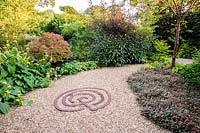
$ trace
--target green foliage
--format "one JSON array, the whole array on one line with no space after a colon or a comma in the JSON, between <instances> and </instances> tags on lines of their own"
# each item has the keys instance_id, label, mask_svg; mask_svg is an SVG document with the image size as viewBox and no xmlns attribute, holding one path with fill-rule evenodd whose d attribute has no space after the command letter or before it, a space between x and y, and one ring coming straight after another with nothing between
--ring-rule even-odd
<instances>
[{"instance_id":1,"label":"green foliage","mask_svg":"<svg viewBox=\"0 0 200 133\"><path fill-rule=\"evenodd\" d=\"M197 47L195 46L199 47L198 46L200 31L200 25L199 27L200 18L199 16L200 12L196 11L198 12L190 12L188 16L186 17L185 21L182 21L182 27L180 36L180 48L184 50L179 50L179 57L187 57L191 58L191 54L194 50L193 46ZM159 39L165 40L171 47L173 47L175 38L175 18L172 14L168 13L162 13L162 14L158 21L154 26L155 26L155 34L158 38Z\"/></svg>"},{"instance_id":2,"label":"green foliage","mask_svg":"<svg viewBox=\"0 0 200 133\"><path fill-rule=\"evenodd\" d=\"M177 63L176 62L175 67L172 68L172 72L174 73L178 73L183 69L185 65L181 63Z\"/></svg>"},{"instance_id":3,"label":"green foliage","mask_svg":"<svg viewBox=\"0 0 200 133\"><path fill-rule=\"evenodd\" d=\"M0 102L0 113L7 114L9 112L9 108L10 108L8 104L6 103L4 103Z\"/></svg>"},{"instance_id":4,"label":"green foliage","mask_svg":"<svg viewBox=\"0 0 200 133\"><path fill-rule=\"evenodd\" d=\"M32 54L36 59L40 59L46 54L47 54L49 58L53 63L62 62L68 59L72 56L72 54L68 45L68 44L61 35L56 34L52 33L44 33L42 37L41 37L37 40L31 44L30 45L30 50Z\"/></svg>"},{"instance_id":5,"label":"green foliage","mask_svg":"<svg viewBox=\"0 0 200 133\"><path fill-rule=\"evenodd\" d=\"M66 40L73 39L71 38L78 37L80 35L81 35L80 31L81 32L86 29L87 24L86 26L83 22L79 21L74 21L76 22L72 21L68 21L70 22L66 22L62 27L62 34Z\"/></svg>"},{"instance_id":6,"label":"green foliage","mask_svg":"<svg viewBox=\"0 0 200 133\"><path fill-rule=\"evenodd\" d=\"M188 64L183 67L179 72L184 78L188 80L192 83L198 85L200 85L200 66L199 62L198 64L193 63L195 64Z\"/></svg>"},{"instance_id":7,"label":"green foliage","mask_svg":"<svg viewBox=\"0 0 200 133\"><path fill-rule=\"evenodd\" d=\"M125 64L137 63L141 63L151 49L151 38L145 35L137 33L133 33L132 35L123 35L125 36L119 35L110 35L102 34L102 33L96 36L95 44L92 46L93 58L98 61L101 66L121 66Z\"/></svg>"},{"instance_id":8,"label":"green foliage","mask_svg":"<svg viewBox=\"0 0 200 133\"><path fill-rule=\"evenodd\" d=\"M89 16L78 14L67 14L63 13L65 14L56 14L52 20L45 26L44 31L47 32L52 32L57 34L61 34L62 32L62 31L64 24L68 24L75 23L80 25L81 24L87 26L91 21L91 17ZM65 38L66 40L68 39L66 38Z\"/></svg>"},{"instance_id":9,"label":"green foliage","mask_svg":"<svg viewBox=\"0 0 200 133\"><path fill-rule=\"evenodd\" d=\"M154 40L154 44L153 42L155 50L152 56L152 60L155 61L159 61L160 62L165 61L165 58L169 58L170 56L170 52L172 51L169 50L170 48L167 43L164 42L166 41L160 40Z\"/></svg>"},{"instance_id":10,"label":"green foliage","mask_svg":"<svg viewBox=\"0 0 200 133\"><path fill-rule=\"evenodd\" d=\"M166 58L168 57L164 58L163 56L162 61L154 61L150 63L147 64L146 68L148 69L152 69L165 67L169 67L170 65L170 61L171 63L170 58Z\"/></svg>"},{"instance_id":11,"label":"green foliage","mask_svg":"<svg viewBox=\"0 0 200 133\"><path fill-rule=\"evenodd\" d=\"M37 2L37 0L19 0L15 1L11 0L3 0L2 2L1 0L0 15L0 33L3 38L1 38L1 45L2 45L8 41L12 43L16 41L19 41L26 38L26 33L34 29L39 23L44 21L43 17L41 17L38 13L38 12L34 7Z\"/></svg>"},{"instance_id":12,"label":"green foliage","mask_svg":"<svg viewBox=\"0 0 200 133\"><path fill-rule=\"evenodd\" d=\"M50 77L48 76L48 72L50 67L50 63L46 62L46 58L44 58L38 61L39 62L34 62L27 54L23 52L19 52L17 48L8 46L4 48L4 52L0 52L0 74L1 72L0 81L0 102L3 103L1 110L1 112L5 113L9 112L7 110L7 105L15 106L16 105L22 105L23 103L23 94L28 91L41 87L41 88L48 87L50 83Z\"/></svg>"},{"instance_id":13,"label":"green foliage","mask_svg":"<svg viewBox=\"0 0 200 133\"><path fill-rule=\"evenodd\" d=\"M44 33L46 29L48 24L54 19L54 16L56 16L55 12L51 9L47 9L49 10L46 10L42 12L38 12L38 14L41 18L43 21L42 21L33 29L29 31L28 32L28 38L26 36L26 39L30 39L29 38L29 37L40 36ZM28 41L30 42L33 40Z\"/></svg>"},{"instance_id":14,"label":"green foliage","mask_svg":"<svg viewBox=\"0 0 200 133\"><path fill-rule=\"evenodd\" d=\"M160 11L159 7L155 0L136 0L138 1L138 5L140 5L138 9L139 9L135 16L131 18L135 19L137 23L138 21L139 23L137 29L138 30L147 34L153 34L156 27L157 26L153 26L158 20L160 16L160 15L157 14L158 11Z\"/></svg>"},{"instance_id":15,"label":"green foliage","mask_svg":"<svg viewBox=\"0 0 200 133\"><path fill-rule=\"evenodd\" d=\"M153 70L146 70L141 72L135 73L129 77L128 81L131 86L132 90L136 93L138 102L142 106L141 113L150 120L161 127L176 133L187 132L200 132L199 117L200 116L199 111L200 93L199 88L190 84L179 75L171 73L171 69L155 69Z\"/></svg>"},{"instance_id":16,"label":"green foliage","mask_svg":"<svg viewBox=\"0 0 200 133\"><path fill-rule=\"evenodd\" d=\"M176 72L182 75L184 79L185 78L186 79L190 82L198 86L200 86L200 51L198 51L193 55L194 63L190 64L182 65L178 64L175 66L176 67L171 70L174 72Z\"/></svg>"},{"instance_id":17,"label":"green foliage","mask_svg":"<svg viewBox=\"0 0 200 133\"><path fill-rule=\"evenodd\" d=\"M177 54L178 59L179 58L191 58L194 52L195 54L196 51L196 47L195 46L191 46L187 43L182 43L184 44L181 44Z\"/></svg>"},{"instance_id":18,"label":"green foliage","mask_svg":"<svg viewBox=\"0 0 200 133\"><path fill-rule=\"evenodd\" d=\"M174 34L175 36L175 19L171 14L167 13L163 13L162 15L157 22L156 24L155 22L155 33L154 31L155 35L159 38L157 39L164 40L168 43L166 44L168 44L173 48L175 38Z\"/></svg>"},{"instance_id":19,"label":"green foliage","mask_svg":"<svg viewBox=\"0 0 200 133\"><path fill-rule=\"evenodd\" d=\"M85 13L93 16L91 17L95 20L101 20L103 18L104 14L103 15L104 8L102 6L96 5L94 5L85 10Z\"/></svg>"},{"instance_id":20,"label":"green foliage","mask_svg":"<svg viewBox=\"0 0 200 133\"><path fill-rule=\"evenodd\" d=\"M89 48L93 40L95 33L90 27L89 29L90 20L91 22L90 17L82 15L76 14L60 14L62 15L58 15L48 23L45 29L45 31L52 32L59 34L61 34L64 38L64 39L68 41L70 45L70 49L72 50L73 54L73 59L84 61L89 60L90 56L91 56Z\"/></svg>"},{"instance_id":21,"label":"green foliage","mask_svg":"<svg viewBox=\"0 0 200 133\"><path fill-rule=\"evenodd\" d=\"M62 30L62 27L61 26L65 23L65 19L58 16L56 16L44 27L44 31L47 32L52 32L56 34L61 34Z\"/></svg>"},{"instance_id":22,"label":"green foliage","mask_svg":"<svg viewBox=\"0 0 200 133\"><path fill-rule=\"evenodd\" d=\"M93 70L97 68L97 62L95 61L79 62L77 61L71 61L73 62L65 63L63 64L60 70L61 75L66 75L75 74L79 72L90 70Z\"/></svg>"},{"instance_id":23,"label":"green foliage","mask_svg":"<svg viewBox=\"0 0 200 133\"><path fill-rule=\"evenodd\" d=\"M153 47L154 45L154 50L151 57L151 61L152 62L148 63L147 68L148 69L160 68L164 66L167 67L165 66L169 67L170 65L170 52L172 52L168 49L170 49L170 46L166 45L168 44L164 42L166 41L160 40L162 41L158 40L154 40Z\"/></svg>"},{"instance_id":24,"label":"green foliage","mask_svg":"<svg viewBox=\"0 0 200 133\"><path fill-rule=\"evenodd\" d=\"M59 9L65 13L72 14L78 14L78 13L73 7L69 6L60 6Z\"/></svg>"},{"instance_id":25,"label":"green foliage","mask_svg":"<svg viewBox=\"0 0 200 133\"><path fill-rule=\"evenodd\" d=\"M67 23L63 26L62 35L63 35L65 39L67 39L70 45L70 47L73 53L73 59L81 61L85 61L90 59L91 55L90 48L91 44L94 39L95 35L96 34L94 30L90 28L86 25L83 23L79 21L76 22L68 23Z\"/></svg>"},{"instance_id":26,"label":"green foliage","mask_svg":"<svg viewBox=\"0 0 200 133\"><path fill-rule=\"evenodd\" d=\"M188 17L186 17L186 25L187 26L183 27L183 32L181 33L183 38L191 45L189 46L195 46L199 47L200 35L200 10L198 11L189 13Z\"/></svg>"},{"instance_id":27,"label":"green foliage","mask_svg":"<svg viewBox=\"0 0 200 133\"><path fill-rule=\"evenodd\" d=\"M198 51L196 51L193 55L193 59L195 62L196 63L200 63L200 50Z\"/></svg>"}]
</instances>

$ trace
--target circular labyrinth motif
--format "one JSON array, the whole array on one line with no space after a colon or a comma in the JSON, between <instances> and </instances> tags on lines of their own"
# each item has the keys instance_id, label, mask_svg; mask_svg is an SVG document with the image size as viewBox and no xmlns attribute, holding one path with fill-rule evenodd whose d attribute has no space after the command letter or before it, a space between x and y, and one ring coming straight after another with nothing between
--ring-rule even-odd
<instances>
[{"instance_id":1,"label":"circular labyrinth motif","mask_svg":"<svg viewBox=\"0 0 200 133\"><path fill-rule=\"evenodd\" d=\"M80 111L85 109L86 108L90 110L91 111L95 111L102 108L106 106L110 103L111 99L111 97L109 93L106 90L97 88L81 88L79 89L70 90L66 92L65 92L60 95L55 99L54 104L55 108L59 110L59 111L70 112Z\"/></svg>"}]
</instances>

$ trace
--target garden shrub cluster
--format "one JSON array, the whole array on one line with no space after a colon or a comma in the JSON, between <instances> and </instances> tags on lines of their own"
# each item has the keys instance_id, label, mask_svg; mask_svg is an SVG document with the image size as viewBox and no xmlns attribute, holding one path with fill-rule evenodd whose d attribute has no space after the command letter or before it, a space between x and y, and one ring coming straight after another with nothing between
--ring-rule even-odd
<instances>
[{"instance_id":1,"label":"garden shrub cluster","mask_svg":"<svg viewBox=\"0 0 200 133\"><path fill-rule=\"evenodd\" d=\"M50 60L54 63L58 62L62 62L68 59L72 56L72 53L68 45L68 44L61 35L47 32L48 33L44 33L43 36L42 36L34 42L33 41L30 45L30 50L33 55L36 59L41 59L46 53L48 56L49 60Z\"/></svg>"},{"instance_id":2,"label":"garden shrub cluster","mask_svg":"<svg viewBox=\"0 0 200 133\"><path fill-rule=\"evenodd\" d=\"M120 8L120 7L114 4L108 8L101 7L95 6L97 7L92 7L90 11L92 11L91 13L94 19L92 23L92 27L96 29L95 30L96 34L94 36L94 40L91 47L92 59L98 61L99 66L122 66L126 64L132 64L144 62L142 61L147 58L148 53L151 51L153 38L151 35L143 34L143 33L136 30L136 26L128 20L123 12ZM100 13L97 11L101 11Z\"/></svg>"},{"instance_id":3,"label":"garden shrub cluster","mask_svg":"<svg viewBox=\"0 0 200 133\"><path fill-rule=\"evenodd\" d=\"M78 60L81 61L85 61L90 60L91 54L90 49L89 49L95 35L95 31L91 28L90 27L90 17L88 17L76 14L65 14L58 16L58 15L53 18L47 25L44 29L44 31L49 32L51 32L62 35L66 41L70 44L70 48L73 53L73 55L72 59Z\"/></svg>"},{"instance_id":4,"label":"garden shrub cluster","mask_svg":"<svg viewBox=\"0 0 200 133\"><path fill-rule=\"evenodd\" d=\"M195 12L190 12L184 21L181 22L182 27L180 37L180 47L178 53L178 57L181 58L192 58L192 54L194 53L196 48L200 48L199 45L200 25L199 27L200 16L199 18L200 12L198 11L193 11ZM176 18L171 13L167 12L162 12L161 10L160 15L161 15L157 22L154 24L155 28L155 34L158 38L160 40L165 40L172 49L174 44L175 38L175 25L176 21L175 20Z\"/></svg>"},{"instance_id":5,"label":"garden shrub cluster","mask_svg":"<svg viewBox=\"0 0 200 133\"><path fill-rule=\"evenodd\" d=\"M194 46L190 46L188 43L184 43L180 45L177 55L178 58L190 58L188 59L192 58L192 56L197 50L198 49Z\"/></svg>"},{"instance_id":6,"label":"garden shrub cluster","mask_svg":"<svg viewBox=\"0 0 200 133\"><path fill-rule=\"evenodd\" d=\"M0 111L2 113L7 113L10 105L11 106L22 105L23 103L23 97L22 95L29 91L33 90L35 88L41 88L48 87L51 82L48 72L50 68L50 63L46 61L46 58L40 59L39 61L35 62L27 55L27 53L20 52L16 47L10 48L9 46L4 49L5 51L0 53L0 68L1 72L0 81Z\"/></svg>"},{"instance_id":7,"label":"garden shrub cluster","mask_svg":"<svg viewBox=\"0 0 200 133\"><path fill-rule=\"evenodd\" d=\"M200 86L200 64L199 64L193 63L195 64L188 64L183 67L182 68L178 73L179 73L186 79L190 82L192 83Z\"/></svg>"},{"instance_id":8,"label":"garden shrub cluster","mask_svg":"<svg viewBox=\"0 0 200 133\"><path fill-rule=\"evenodd\" d=\"M97 62L95 61L79 62L77 61L73 61L71 62L62 64L62 66L59 73L62 75L68 75L75 74L79 72L90 70L93 70L97 68Z\"/></svg>"},{"instance_id":9,"label":"garden shrub cluster","mask_svg":"<svg viewBox=\"0 0 200 133\"><path fill-rule=\"evenodd\" d=\"M171 47L174 40L174 19L171 14L164 14L154 26L152 26L152 14L148 12L143 15L139 14L135 19L143 21L135 26L117 4L108 7L100 6L91 6L88 10L89 14L80 14L73 8L65 5L59 8L64 12L58 15L51 10L44 12L39 12L32 8L35 3L26 2L26 9L17 11L25 1L20 1L14 2L10 1L11 11L8 15L7 9L7 5L3 4L2 13L0 17L3 21L0 32L0 45L4 47L6 42L12 42L13 48L7 47L0 54L0 68L1 73L0 80L0 113L7 113L10 106L23 105L23 96L27 91L31 91L35 88L43 88L49 86L52 80L56 79L63 75L75 74L82 71L91 70L95 69L99 66L122 66L126 64L130 64L141 63L150 59L153 62L149 64L149 68L161 68L170 64ZM189 87L189 83L185 83L180 77L175 74L172 76L169 71L160 70L162 74L154 70L150 70L145 73L147 74L135 75L139 77L133 79L134 75L129 81L138 95L138 99L144 107L143 114L165 128L169 128L171 131L180 132L199 131L199 108L198 104L199 100L199 92L195 88ZM186 20L188 23L181 22L185 25L180 40L180 49L178 53L178 57L191 57L192 53L195 51L199 41L199 26L197 22L199 13L191 14ZM199 60L193 64L187 65L178 65L172 70L179 73L190 82L199 86L200 76L200 71ZM30 49L27 55L24 49L27 42ZM195 59L200 60L198 52ZM155 25L155 33L153 37L154 27ZM22 52L18 49L22 46ZM195 45L190 48L190 44ZM154 76L152 78L151 72Z\"/></svg>"},{"instance_id":10,"label":"garden shrub cluster","mask_svg":"<svg viewBox=\"0 0 200 133\"><path fill-rule=\"evenodd\" d=\"M171 70L167 69L154 69L150 70L145 70L137 73L130 76L128 81L131 86L133 90L137 95L137 99L139 103L142 107L141 113L145 116L150 120L162 127L173 132L178 132L176 133L185 132L200 132L200 112L199 114L200 108L199 104L200 102L200 93L199 88L195 87L189 83L184 80L180 75L171 73Z\"/></svg>"},{"instance_id":11,"label":"garden shrub cluster","mask_svg":"<svg viewBox=\"0 0 200 133\"><path fill-rule=\"evenodd\" d=\"M176 72L180 74L187 80L195 85L200 86L200 51L197 51L194 55L193 60L194 58L194 62L191 64L184 65L180 66L180 65L175 67L174 69L176 69Z\"/></svg>"},{"instance_id":12,"label":"garden shrub cluster","mask_svg":"<svg viewBox=\"0 0 200 133\"><path fill-rule=\"evenodd\" d=\"M74 54L73 59L82 61L86 61L90 59L91 55L90 47L93 41L96 34L95 30L92 29L92 28L80 21L75 21L77 22L70 22L66 23L63 25L62 34L66 40L68 40L71 49L73 53Z\"/></svg>"},{"instance_id":13,"label":"garden shrub cluster","mask_svg":"<svg viewBox=\"0 0 200 133\"><path fill-rule=\"evenodd\" d=\"M54 16L54 17L50 22L45 25L46 26L40 27L46 32L52 32L56 34L61 34L62 30L62 26L65 22L65 19L61 17L57 16Z\"/></svg>"},{"instance_id":14,"label":"garden shrub cluster","mask_svg":"<svg viewBox=\"0 0 200 133\"><path fill-rule=\"evenodd\" d=\"M151 38L142 35L138 33L133 33L129 35L119 35L105 34L101 34L101 33L95 37L95 44L92 46L93 58L98 61L99 65L104 66L122 66L126 64L129 64L133 63L133 64L137 63L141 63L151 49Z\"/></svg>"},{"instance_id":15,"label":"garden shrub cluster","mask_svg":"<svg viewBox=\"0 0 200 133\"><path fill-rule=\"evenodd\" d=\"M96 61L91 61L83 62L73 61L65 63L63 63L60 67L58 66L54 68L52 67L51 63L47 60L48 56L44 56L43 58L39 60L34 60L36 59L30 57L27 53L23 52L21 52L15 47L11 48L9 47L5 47L4 52L0 52L0 69L1 67L0 85L1 89L0 90L0 112L5 114L8 113L10 105L11 106L15 106L22 105L23 103L23 95L27 92L35 89L36 88L44 88L49 86L51 82L51 80L55 78L59 78L60 76L65 75L75 74L79 72L89 70L93 70L97 68L97 64Z\"/></svg>"},{"instance_id":16,"label":"garden shrub cluster","mask_svg":"<svg viewBox=\"0 0 200 133\"><path fill-rule=\"evenodd\" d=\"M170 52L171 54L170 46L168 46L168 45L165 41L161 40L154 40L153 43L153 51L151 55L150 62L151 63L148 63L147 67L148 69L159 68L165 66L165 67L170 65Z\"/></svg>"}]
</instances>

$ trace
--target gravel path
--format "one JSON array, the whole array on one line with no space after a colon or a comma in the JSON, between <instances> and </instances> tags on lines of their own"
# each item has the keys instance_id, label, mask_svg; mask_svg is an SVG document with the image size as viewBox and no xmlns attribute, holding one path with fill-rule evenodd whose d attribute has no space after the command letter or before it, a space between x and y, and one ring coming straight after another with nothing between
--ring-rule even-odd
<instances>
[{"instance_id":1,"label":"gravel path","mask_svg":"<svg viewBox=\"0 0 200 133\"><path fill-rule=\"evenodd\" d=\"M16 109L12 108L9 114L5 115L7 116L0 115L0 132L11 133L32 133L30 132L36 133L40 132L49 133L114 133L158 133L169 132L161 129L145 119L144 117L140 115L140 108L136 100L136 97L132 91L127 83L128 76L145 66L143 65L129 65L124 67L116 68L103 68L92 71L82 72L78 74L69 76L65 76L60 79L54 83L51 87L44 89L38 89L29 93L25 97L26 101L31 99L35 99L33 103L30 107L25 105L17 108ZM57 110L53 105L54 100L62 93L72 89L81 88L83 87L88 87L101 88L109 92L111 96L111 100L110 104L101 109L94 111L87 109L81 111L75 112L62 112Z\"/></svg>"},{"instance_id":2,"label":"gravel path","mask_svg":"<svg viewBox=\"0 0 200 133\"><path fill-rule=\"evenodd\" d=\"M193 63L193 60L191 59L179 58L178 59L177 57L176 62L184 64L189 64Z\"/></svg>"}]
</instances>

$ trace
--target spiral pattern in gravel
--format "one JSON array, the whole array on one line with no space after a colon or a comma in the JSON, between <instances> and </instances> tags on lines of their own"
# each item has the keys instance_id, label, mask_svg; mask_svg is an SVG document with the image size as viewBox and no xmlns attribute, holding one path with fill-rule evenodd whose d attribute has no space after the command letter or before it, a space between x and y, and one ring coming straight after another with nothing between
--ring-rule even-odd
<instances>
[{"instance_id":1,"label":"spiral pattern in gravel","mask_svg":"<svg viewBox=\"0 0 200 133\"><path fill-rule=\"evenodd\" d=\"M83 110L87 108L88 109L91 111L95 111L99 109L103 108L109 104L111 100L111 96L110 95L106 90L97 88L81 88L77 89L73 89L63 93L56 98L54 102L54 105L57 110L67 112L74 112Z\"/></svg>"}]
</instances>

